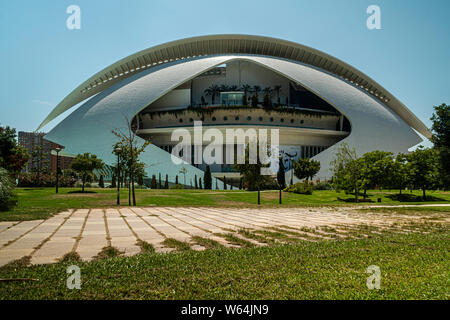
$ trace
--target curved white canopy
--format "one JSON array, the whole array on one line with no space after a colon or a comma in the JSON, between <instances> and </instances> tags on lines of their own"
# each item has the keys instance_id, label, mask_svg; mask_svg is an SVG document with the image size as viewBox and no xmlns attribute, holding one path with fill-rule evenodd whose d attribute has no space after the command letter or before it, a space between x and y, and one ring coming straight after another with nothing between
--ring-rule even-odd
<instances>
[{"instance_id":1,"label":"curved white canopy","mask_svg":"<svg viewBox=\"0 0 450 320\"><path fill-rule=\"evenodd\" d=\"M357 87L361 88L380 102L388 107L398 115L410 126L428 138L432 137L430 131L410 110L379 84L366 75L342 61L318 50L289 41L267 37L247 35L208 35L173 41L144 50L129 56L109 66L97 73L80 85L60 102L51 112L39 126L38 130L58 116L80 102L94 95L131 76L166 63L182 60L190 60L194 58L202 58L208 56L217 56L231 54L247 54L281 58L306 64L320 69L337 76Z\"/></svg>"}]
</instances>

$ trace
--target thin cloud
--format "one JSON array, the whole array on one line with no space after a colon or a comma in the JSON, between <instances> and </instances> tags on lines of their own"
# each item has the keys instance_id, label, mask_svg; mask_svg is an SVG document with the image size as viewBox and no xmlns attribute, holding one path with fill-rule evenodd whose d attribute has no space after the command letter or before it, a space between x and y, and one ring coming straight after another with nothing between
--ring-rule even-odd
<instances>
[{"instance_id":1,"label":"thin cloud","mask_svg":"<svg viewBox=\"0 0 450 320\"><path fill-rule=\"evenodd\" d=\"M55 105L54 103L46 101L38 100L32 100L33 103L41 104L42 105L51 106L51 107Z\"/></svg>"}]
</instances>

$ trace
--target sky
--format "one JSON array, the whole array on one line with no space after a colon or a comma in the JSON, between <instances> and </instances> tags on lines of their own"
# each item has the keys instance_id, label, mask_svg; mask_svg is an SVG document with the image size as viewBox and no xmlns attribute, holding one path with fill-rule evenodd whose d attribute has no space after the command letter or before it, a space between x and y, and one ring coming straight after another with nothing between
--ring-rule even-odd
<instances>
[{"instance_id":1,"label":"sky","mask_svg":"<svg viewBox=\"0 0 450 320\"><path fill-rule=\"evenodd\" d=\"M450 0L417 1L413 0L271 0L230 0L226 1L206 0L173 1L153 0L0 0L0 124L13 127L20 131L34 131L55 106L76 87L98 71L123 58L138 51L173 40L200 35L236 33L267 36L293 41L320 50L346 62L371 77L401 101L429 127L434 105L450 102ZM71 4L81 8L81 30L69 30L65 22L70 15L66 11ZM379 6L381 13L381 29L368 30L366 23L370 15L366 11L371 4ZM71 109L42 129L47 132L75 109Z\"/></svg>"}]
</instances>

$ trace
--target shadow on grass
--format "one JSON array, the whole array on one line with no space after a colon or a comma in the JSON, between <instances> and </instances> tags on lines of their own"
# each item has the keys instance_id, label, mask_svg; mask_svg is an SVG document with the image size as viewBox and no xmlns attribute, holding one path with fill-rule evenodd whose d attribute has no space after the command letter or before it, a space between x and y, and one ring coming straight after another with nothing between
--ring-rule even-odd
<instances>
[{"instance_id":1,"label":"shadow on grass","mask_svg":"<svg viewBox=\"0 0 450 320\"><path fill-rule=\"evenodd\" d=\"M390 199L395 201L406 202L424 202L441 201L445 201L445 199L440 198L428 195L424 200L422 196L417 195L413 194L409 194L405 193L406 194L398 194L386 195L386 197Z\"/></svg>"},{"instance_id":2,"label":"shadow on grass","mask_svg":"<svg viewBox=\"0 0 450 320\"><path fill-rule=\"evenodd\" d=\"M68 194L89 194L98 193L95 191L86 191L76 190L74 191L69 191Z\"/></svg>"},{"instance_id":3,"label":"shadow on grass","mask_svg":"<svg viewBox=\"0 0 450 320\"><path fill-rule=\"evenodd\" d=\"M17 206L18 202L17 196L13 196L12 198L6 201L6 203L1 203L0 206L0 212L8 211Z\"/></svg>"},{"instance_id":4,"label":"shadow on grass","mask_svg":"<svg viewBox=\"0 0 450 320\"><path fill-rule=\"evenodd\" d=\"M342 198L338 197L337 200L349 203L354 203L356 202L354 197L350 198ZM358 201L358 203L373 203L374 201L368 198L359 198Z\"/></svg>"}]
</instances>

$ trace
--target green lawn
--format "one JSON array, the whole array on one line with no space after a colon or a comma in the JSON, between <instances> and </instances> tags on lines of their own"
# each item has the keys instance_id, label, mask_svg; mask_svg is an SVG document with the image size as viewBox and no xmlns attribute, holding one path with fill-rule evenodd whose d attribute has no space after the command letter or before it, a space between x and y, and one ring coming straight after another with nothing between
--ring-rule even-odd
<instances>
[{"instance_id":1,"label":"green lawn","mask_svg":"<svg viewBox=\"0 0 450 320\"><path fill-rule=\"evenodd\" d=\"M11 220L22 220L41 219L66 209L73 208L93 208L112 207L116 206L116 191L112 189L87 189L88 193L72 193L80 189L60 188L60 193L56 195L53 188L19 188L16 190L18 201L18 205L10 210L0 213L0 221ZM257 193L244 191L180 190L136 190L137 206L222 206L257 206ZM314 191L313 195L302 195L283 192L283 206L306 206L329 205L352 205L352 203L337 199L351 199L352 195L330 191ZM396 197L397 191L370 191L368 194L373 204L377 202L377 198L381 198L381 204L424 204L420 201L421 191L415 191L412 195L408 192L406 201L399 201ZM278 206L278 191L266 191L261 193L261 205L267 207ZM434 199L425 203L450 203L450 192L427 192ZM127 205L128 190L121 190L122 205Z\"/></svg>"},{"instance_id":2,"label":"green lawn","mask_svg":"<svg viewBox=\"0 0 450 320\"><path fill-rule=\"evenodd\" d=\"M16 265L0 268L0 278L34 278L40 281L0 281L0 299L445 299L449 299L450 258L449 245L450 231L442 225L433 227L432 232L403 234L391 232L360 239L315 242L299 241L294 244L227 249L220 246L200 252L189 250L183 250L176 253L160 254L150 251L133 257L112 257L89 262L66 261L57 264L27 267ZM66 267L72 264L78 265L81 270L81 290L70 290L66 288ZM366 268L371 265L378 265L381 271L381 290L369 290L366 286Z\"/></svg>"}]
</instances>

